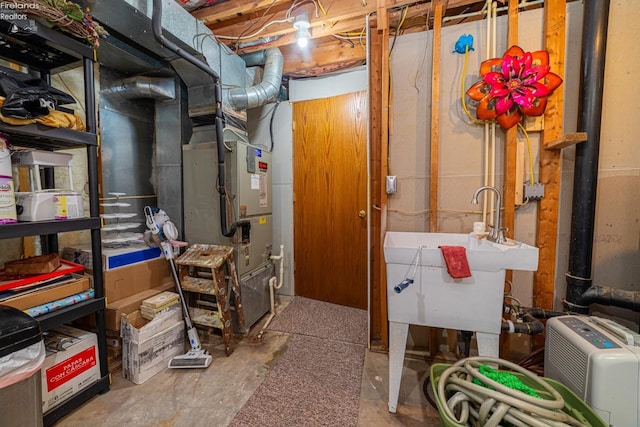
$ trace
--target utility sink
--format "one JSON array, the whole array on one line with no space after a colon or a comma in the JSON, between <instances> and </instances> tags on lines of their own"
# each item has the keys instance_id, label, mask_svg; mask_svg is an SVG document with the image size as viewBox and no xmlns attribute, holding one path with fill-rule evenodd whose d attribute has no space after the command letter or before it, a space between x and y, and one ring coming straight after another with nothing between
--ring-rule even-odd
<instances>
[{"instance_id":1,"label":"utility sink","mask_svg":"<svg viewBox=\"0 0 640 427\"><path fill-rule=\"evenodd\" d=\"M506 269L517 270L536 271L538 263L538 248L508 238L505 244L494 243L484 238L475 237L471 234L412 232L388 232L385 237L384 252L386 263L404 264L408 265L414 262L418 250L422 248L421 252L420 265L425 266L444 267L444 261L439 246L463 246L466 250L468 262L471 270L493 272Z\"/></svg>"},{"instance_id":2,"label":"utility sink","mask_svg":"<svg viewBox=\"0 0 640 427\"><path fill-rule=\"evenodd\" d=\"M387 270L387 300L390 346L390 366L389 411L396 412L400 380L409 324L475 332L479 355L499 357L499 335L501 330L505 275L505 269L535 271L538 265L538 248L510 239L500 244L469 234L409 232L387 232L384 243L384 253ZM469 278L455 279L449 275L440 246L464 246L471 274ZM407 278L415 280L398 293L393 289Z\"/></svg>"}]
</instances>

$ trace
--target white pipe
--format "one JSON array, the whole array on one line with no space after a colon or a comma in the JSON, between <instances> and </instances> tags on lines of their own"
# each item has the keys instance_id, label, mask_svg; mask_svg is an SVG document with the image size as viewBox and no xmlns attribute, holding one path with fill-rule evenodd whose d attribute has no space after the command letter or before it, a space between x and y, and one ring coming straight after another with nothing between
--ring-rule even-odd
<instances>
[{"instance_id":1,"label":"white pipe","mask_svg":"<svg viewBox=\"0 0 640 427\"><path fill-rule=\"evenodd\" d=\"M275 291L281 288L283 284L283 278L284 270L283 266L284 260L284 245L280 245L280 255L275 256L275 255L270 256L270 260L280 260L279 266L280 274L279 283L277 280L276 276L272 276L269 280L270 300L270 313L265 323L261 329L256 336L256 340L260 340L266 331L267 328L276 314L275 307Z\"/></svg>"},{"instance_id":2,"label":"white pipe","mask_svg":"<svg viewBox=\"0 0 640 427\"><path fill-rule=\"evenodd\" d=\"M496 125L494 121L490 125L490 141L491 159L490 182L491 187L495 187L496 151ZM491 10L491 35L490 39L491 41L490 58L496 58L497 42L497 30L496 26L497 18L497 3L493 3ZM495 202L495 193L491 191L490 198L490 218L494 218L495 214L494 210ZM492 225L497 226L497 223Z\"/></svg>"},{"instance_id":3,"label":"white pipe","mask_svg":"<svg viewBox=\"0 0 640 427\"><path fill-rule=\"evenodd\" d=\"M489 172L490 168L490 160L491 156L490 151L490 137L489 135L490 125L486 122L484 132L484 185L487 186L490 184ZM485 60L490 59L491 57L491 32L492 4L493 4L492 0L486 0L485 8L486 6L486 41ZM488 201L486 193L483 198L483 222L487 224Z\"/></svg>"}]
</instances>

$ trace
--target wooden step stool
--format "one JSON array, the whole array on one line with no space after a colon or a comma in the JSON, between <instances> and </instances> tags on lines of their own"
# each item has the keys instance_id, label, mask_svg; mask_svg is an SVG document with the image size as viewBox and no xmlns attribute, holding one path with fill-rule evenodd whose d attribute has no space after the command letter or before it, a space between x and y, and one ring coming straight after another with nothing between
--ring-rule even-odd
<instances>
[{"instance_id":1,"label":"wooden step stool","mask_svg":"<svg viewBox=\"0 0 640 427\"><path fill-rule=\"evenodd\" d=\"M178 267L181 287L184 292L193 293L195 298L195 307L189 307L192 324L221 329L227 357L233 352L233 321L231 313L231 300L233 303L239 330L244 330L244 318L239 284L236 272L232 247L219 245L193 244L181 255L175 260ZM230 288L225 277L226 273L230 278ZM185 296L186 302L190 299Z\"/></svg>"}]
</instances>

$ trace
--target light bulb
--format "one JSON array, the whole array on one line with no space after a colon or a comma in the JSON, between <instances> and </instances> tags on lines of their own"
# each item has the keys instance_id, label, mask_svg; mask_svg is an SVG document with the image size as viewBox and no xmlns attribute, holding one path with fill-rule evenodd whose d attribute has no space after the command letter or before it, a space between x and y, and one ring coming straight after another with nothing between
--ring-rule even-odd
<instances>
[{"instance_id":1,"label":"light bulb","mask_svg":"<svg viewBox=\"0 0 640 427\"><path fill-rule=\"evenodd\" d=\"M308 14L302 13L296 17L293 25L296 30L297 43L300 48L304 48L308 45L308 41L311 35L309 31L310 23L309 24Z\"/></svg>"}]
</instances>

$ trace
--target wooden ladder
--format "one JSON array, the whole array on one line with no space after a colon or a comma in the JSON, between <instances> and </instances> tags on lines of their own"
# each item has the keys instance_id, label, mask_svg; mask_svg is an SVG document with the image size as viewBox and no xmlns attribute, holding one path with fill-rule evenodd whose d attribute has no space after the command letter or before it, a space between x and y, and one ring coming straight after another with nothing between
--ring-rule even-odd
<instances>
[{"instance_id":1,"label":"wooden ladder","mask_svg":"<svg viewBox=\"0 0 640 427\"><path fill-rule=\"evenodd\" d=\"M193 324L208 327L221 329L227 357L233 352L233 335L234 331L231 305L232 301L237 324L239 330L244 330L244 317L239 284L234 261L233 248L228 246L200 244L193 244L181 255L175 260L178 267L181 289L188 294L185 298Z\"/></svg>"}]
</instances>

